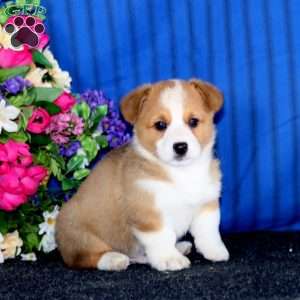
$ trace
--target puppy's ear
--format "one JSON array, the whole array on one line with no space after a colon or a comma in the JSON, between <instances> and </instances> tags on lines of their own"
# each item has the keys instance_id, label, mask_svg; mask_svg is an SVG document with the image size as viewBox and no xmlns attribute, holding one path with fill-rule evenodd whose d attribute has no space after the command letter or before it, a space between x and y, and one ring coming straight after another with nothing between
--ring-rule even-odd
<instances>
[{"instance_id":1,"label":"puppy's ear","mask_svg":"<svg viewBox=\"0 0 300 300\"><path fill-rule=\"evenodd\" d=\"M146 100L149 93L151 89L151 84L146 84L148 85L143 85L132 91L121 100L121 111L126 121L130 123L130 124L134 124L137 120L138 116L141 111L143 104Z\"/></svg>"},{"instance_id":2,"label":"puppy's ear","mask_svg":"<svg viewBox=\"0 0 300 300\"><path fill-rule=\"evenodd\" d=\"M209 83L204 81L193 79L189 81L189 82L198 92L202 97L208 109L214 113L218 112L221 108L223 104L223 95L216 87Z\"/></svg>"}]
</instances>

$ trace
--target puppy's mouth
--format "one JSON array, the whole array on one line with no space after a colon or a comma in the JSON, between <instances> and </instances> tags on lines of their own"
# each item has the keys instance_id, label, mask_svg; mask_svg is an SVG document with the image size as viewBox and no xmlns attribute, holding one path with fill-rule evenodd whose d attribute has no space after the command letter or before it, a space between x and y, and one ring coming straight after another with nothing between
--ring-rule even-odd
<instances>
[{"instance_id":1,"label":"puppy's mouth","mask_svg":"<svg viewBox=\"0 0 300 300\"><path fill-rule=\"evenodd\" d=\"M171 164L175 166L184 166L189 164L192 160L191 158L185 155L185 156L176 155L172 160L170 163Z\"/></svg>"}]
</instances>

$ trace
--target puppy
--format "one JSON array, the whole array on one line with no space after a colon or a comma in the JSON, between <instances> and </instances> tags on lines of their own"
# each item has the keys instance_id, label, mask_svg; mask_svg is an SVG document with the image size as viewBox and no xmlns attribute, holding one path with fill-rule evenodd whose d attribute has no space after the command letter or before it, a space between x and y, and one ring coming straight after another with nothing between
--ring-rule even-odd
<instances>
[{"instance_id":1,"label":"puppy","mask_svg":"<svg viewBox=\"0 0 300 300\"><path fill-rule=\"evenodd\" d=\"M58 247L65 262L69 267L86 268L97 268L101 270L125 270L130 262L146 262L159 271L184 269L190 265L189 259L184 255L189 252L191 245L187 242L175 243L189 231L194 238L197 251L207 259L213 261L225 261L229 259L229 254L220 236L219 230L220 214L218 201L221 189L221 175L218 162L213 155L213 147L215 139L215 130L213 122L214 115L222 106L223 98L218 89L208 83L197 80L185 81L172 80L139 87L124 98L121 103L121 110L126 120L134 125L134 135L132 143L110 152L93 170L90 175L83 183L74 197L63 206L58 218L56 228L56 236Z\"/></svg>"}]
</instances>

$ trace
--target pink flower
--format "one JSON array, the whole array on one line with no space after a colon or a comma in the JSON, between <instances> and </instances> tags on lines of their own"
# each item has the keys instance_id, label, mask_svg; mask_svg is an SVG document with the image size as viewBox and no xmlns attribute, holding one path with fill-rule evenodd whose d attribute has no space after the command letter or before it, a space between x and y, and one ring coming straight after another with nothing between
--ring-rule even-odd
<instances>
[{"instance_id":1,"label":"pink flower","mask_svg":"<svg viewBox=\"0 0 300 300\"><path fill-rule=\"evenodd\" d=\"M41 166L32 165L32 156L29 150L29 146L24 143L20 143L10 140L5 144L0 144L0 209L7 211L11 211L15 209L20 205L26 202L28 197L34 195L37 191L40 184L47 175L47 169Z\"/></svg>"},{"instance_id":2,"label":"pink flower","mask_svg":"<svg viewBox=\"0 0 300 300\"><path fill-rule=\"evenodd\" d=\"M0 161L0 175L7 173L10 169L10 165L6 162L4 162Z\"/></svg>"},{"instance_id":3,"label":"pink flower","mask_svg":"<svg viewBox=\"0 0 300 300\"><path fill-rule=\"evenodd\" d=\"M49 36L47 34L43 34L40 38L40 42L38 47L39 49L43 49L48 45L49 41Z\"/></svg>"},{"instance_id":4,"label":"pink flower","mask_svg":"<svg viewBox=\"0 0 300 300\"><path fill-rule=\"evenodd\" d=\"M39 134L44 132L50 123L51 119L50 115L48 113L45 109L41 108L37 108L37 109L33 111L32 115L28 121L27 130L28 131L32 133Z\"/></svg>"},{"instance_id":5,"label":"pink flower","mask_svg":"<svg viewBox=\"0 0 300 300\"><path fill-rule=\"evenodd\" d=\"M77 114L72 113L68 112L70 113L62 113L52 116L50 125L47 128L45 133L50 134L52 140L57 144L62 145L60 144L65 144L69 142L71 136L78 136L82 134L84 128L84 124L81 118L76 115Z\"/></svg>"},{"instance_id":6,"label":"pink flower","mask_svg":"<svg viewBox=\"0 0 300 300\"><path fill-rule=\"evenodd\" d=\"M54 101L54 105L55 104L60 107L61 111L64 113L70 111L71 108L75 105L76 101L75 99L70 93L64 92Z\"/></svg>"},{"instance_id":7,"label":"pink flower","mask_svg":"<svg viewBox=\"0 0 300 300\"><path fill-rule=\"evenodd\" d=\"M29 150L29 146L27 144L23 143L16 142L12 140L10 140L5 144L0 144L0 162L5 163L3 162L7 162L14 163L15 165L24 166L29 166L32 162L32 156Z\"/></svg>"},{"instance_id":8,"label":"pink flower","mask_svg":"<svg viewBox=\"0 0 300 300\"><path fill-rule=\"evenodd\" d=\"M0 189L4 190L7 192L15 194L21 194L22 192L22 188L20 185L19 177L15 174L14 174L13 170L9 170L11 171L6 174L1 176L0 179Z\"/></svg>"},{"instance_id":9,"label":"pink flower","mask_svg":"<svg viewBox=\"0 0 300 300\"><path fill-rule=\"evenodd\" d=\"M21 66L30 65L32 62L32 55L28 48L25 48L21 51L15 51L11 49L8 49L0 48L0 68L11 68Z\"/></svg>"},{"instance_id":10,"label":"pink flower","mask_svg":"<svg viewBox=\"0 0 300 300\"><path fill-rule=\"evenodd\" d=\"M0 209L4 210L9 212L14 210L19 206L26 202L27 201L27 197L25 195L19 194L12 194L5 191L3 191L0 187Z\"/></svg>"},{"instance_id":11,"label":"pink flower","mask_svg":"<svg viewBox=\"0 0 300 300\"><path fill-rule=\"evenodd\" d=\"M29 176L25 176L27 177L20 178L20 184L22 188L22 193L26 195L33 195L37 192L40 182Z\"/></svg>"},{"instance_id":12,"label":"pink flower","mask_svg":"<svg viewBox=\"0 0 300 300\"><path fill-rule=\"evenodd\" d=\"M28 167L27 175L35 179L37 181L41 181L46 177L48 172L47 169L41 166L33 166L29 168Z\"/></svg>"}]
</instances>

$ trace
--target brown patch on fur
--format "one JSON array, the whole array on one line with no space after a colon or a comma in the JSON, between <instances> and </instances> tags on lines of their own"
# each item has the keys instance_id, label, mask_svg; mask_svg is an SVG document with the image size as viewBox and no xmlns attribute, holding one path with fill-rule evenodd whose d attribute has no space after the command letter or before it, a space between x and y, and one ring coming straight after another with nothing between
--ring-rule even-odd
<instances>
[{"instance_id":1,"label":"brown patch on fur","mask_svg":"<svg viewBox=\"0 0 300 300\"><path fill-rule=\"evenodd\" d=\"M209 83L204 81L194 79L189 81L189 82L199 94L200 94L206 105L207 109L215 113L216 112L220 110L223 104L223 96L222 94L216 87Z\"/></svg>"},{"instance_id":2,"label":"brown patch on fur","mask_svg":"<svg viewBox=\"0 0 300 300\"><path fill-rule=\"evenodd\" d=\"M129 255L137 242L132 233L132 227L145 231L155 231L161 227L161 220L159 212L155 209L152 195L139 188L135 183L137 179L152 178L163 180L168 180L167 174L157 166L138 156L129 145L124 147L111 151L93 170L88 178L83 182L75 196L63 206L56 223L56 238L58 247L67 266L84 268L95 267L102 254L108 251L117 251Z\"/></svg>"},{"instance_id":3,"label":"brown patch on fur","mask_svg":"<svg viewBox=\"0 0 300 300\"><path fill-rule=\"evenodd\" d=\"M213 137L214 131L214 127L213 118L214 114L212 111L208 111L207 109L205 100L201 94L199 94L197 90L188 82L182 82L183 89L185 94L184 105L185 110L184 113L184 120L187 125L191 118L196 118L200 121L197 127L191 129L201 145L205 145L209 143Z\"/></svg>"},{"instance_id":4,"label":"brown patch on fur","mask_svg":"<svg viewBox=\"0 0 300 300\"><path fill-rule=\"evenodd\" d=\"M142 109L144 101L146 100L149 93L151 89L151 85L143 85L134 90L124 97L121 102L121 110L125 120L132 124L134 124L136 121L139 114Z\"/></svg>"},{"instance_id":5,"label":"brown patch on fur","mask_svg":"<svg viewBox=\"0 0 300 300\"><path fill-rule=\"evenodd\" d=\"M210 202L209 202L201 206L200 211L199 213L202 214L210 213L215 211L219 209L219 202L217 201L212 201Z\"/></svg>"},{"instance_id":6,"label":"brown patch on fur","mask_svg":"<svg viewBox=\"0 0 300 300\"><path fill-rule=\"evenodd\" d=\"M154 125L157 121L165 121L168 125L171 121L171 116L169 110L161 104L160 100L160 96L163 90L174 87L175 83L172 81L164 81L153 85L149 94L146 100L144 101L142 110L141 110L136 122L135 126L136 134L139 140L143 147L155 155L156 149L156 142L163 136L164 132L156 129Z\"/></svg>"}]
</instances>

